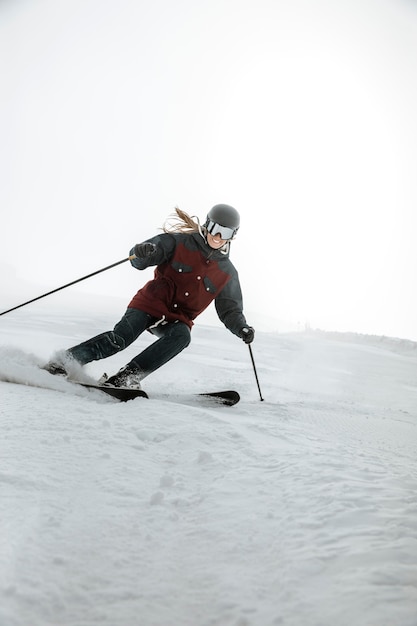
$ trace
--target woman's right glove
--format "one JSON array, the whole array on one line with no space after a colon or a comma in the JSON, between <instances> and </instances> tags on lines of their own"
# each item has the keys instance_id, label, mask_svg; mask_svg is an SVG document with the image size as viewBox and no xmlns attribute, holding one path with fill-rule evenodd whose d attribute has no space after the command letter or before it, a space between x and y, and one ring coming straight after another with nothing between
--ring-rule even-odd
<instances>
[{"instance_id":1,"label":"woman's right glove","mask_svg":"<svg viewBox=\"0 0 417 626\"><path fill-rule=\"evenodd\" d=\"M134 253L136 257L140 259L144 259L153 255L157 248L155 244L150 242L143 242L145 243L136 244L134 247Z\"/></svg>"}]
</instances>

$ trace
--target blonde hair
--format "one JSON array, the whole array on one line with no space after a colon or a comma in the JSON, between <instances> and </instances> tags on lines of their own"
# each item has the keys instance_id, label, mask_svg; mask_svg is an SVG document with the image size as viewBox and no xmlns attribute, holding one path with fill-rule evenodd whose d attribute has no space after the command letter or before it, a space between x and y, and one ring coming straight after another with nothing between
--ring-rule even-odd
<instances>
[{"instance_id":1,"label":"blonde hair","mask_svg":"<svg viewBox=\"0 0 417 626\"><path fill-rule=\"evenodd\" d=\"M175 213L169 217L164 224L163 229L164 233L186 233L201 232L200 225L197 216L189 216L188 214L177 207L175 207Z\"/></svg>"}]
</instances>

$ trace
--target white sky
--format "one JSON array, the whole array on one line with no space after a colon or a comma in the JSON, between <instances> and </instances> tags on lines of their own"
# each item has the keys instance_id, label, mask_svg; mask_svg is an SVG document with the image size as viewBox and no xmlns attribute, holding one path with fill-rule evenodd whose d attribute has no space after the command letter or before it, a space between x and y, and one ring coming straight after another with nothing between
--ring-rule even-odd
<instances>
[{"instance_id":1,"label":"white sky","mask_svg":"<svg viewBox=\"0 0 417 626\"><path fill-rule=\"evenodd\" d=\"M131 246L155 233L176 205L204 219L207 210L219 201L231 204L241 212L242 226L231 256L240 273L248 321L261 329L263 316L326 329L391 335L417 340L416 247L417 165L417 3L410 0L159 0L140 0L1 0L0 5L0 198L1 216L0 269L3 286L15 281L15 298L18 303L126 257ZM77 289L123 297L126 303L151 274L140 275L126 264L84 283Z\"/></svg>"}]
</instances>

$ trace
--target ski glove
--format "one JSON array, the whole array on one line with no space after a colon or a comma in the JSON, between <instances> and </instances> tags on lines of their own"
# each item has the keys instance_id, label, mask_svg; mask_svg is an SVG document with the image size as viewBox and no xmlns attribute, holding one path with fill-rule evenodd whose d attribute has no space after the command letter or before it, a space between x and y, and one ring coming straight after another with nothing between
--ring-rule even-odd
<instances>
[{"instance_id":1,"label":"ski glove","mask_svg":"<svg viewBox=\"0 0 417 626\"><path fill-rule=\"evenodd\" d=\"M249 327L244 327L240 330L239 335L243 340L246 344L251 344L254 339L255 331L253 327L247 326Z\"/></svg>"},{"instance_id":2,"label":"ski glove","mask_svg":"<svg viewBox=\"0 0 417 626\"><path fill-rule=\"evenodd\" d=\"M144 259L153 255L156 250L156 245L153 243L147 242L145 242L140 244L136 244L134 247L134 253L136 257L136 258L143 259Z\"/></svg>"}]
</instances>

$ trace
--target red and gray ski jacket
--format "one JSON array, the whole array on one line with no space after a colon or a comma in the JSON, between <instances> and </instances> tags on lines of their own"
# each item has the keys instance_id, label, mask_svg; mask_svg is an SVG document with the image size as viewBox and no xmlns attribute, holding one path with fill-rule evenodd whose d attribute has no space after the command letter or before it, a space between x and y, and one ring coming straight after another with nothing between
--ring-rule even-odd
<instances>
[{"instance_id":1,"label":"red and gray ski jacket","mask_svg":"<svg viewBox=\"0 0 417 626\"><path fill-rule=\"evenodd\" d=\"M159 319L165 316L166 321L171 322L180 321L192 327L194 319L207 308L214 299L217 313L220 319L231 332L238 336L241 329L248 325L243 312L242 295L237 271L230 260L229 255L211 248L200 233L195 233L165 233L146 240L157 245L156 253L145 259L134 258L131 263L135 268L140 270L156 265L153 279L148 282L136 294L128 306L144 311ZM133 248L131 254L135 253Z\"/></svg>"}]
</instances>

